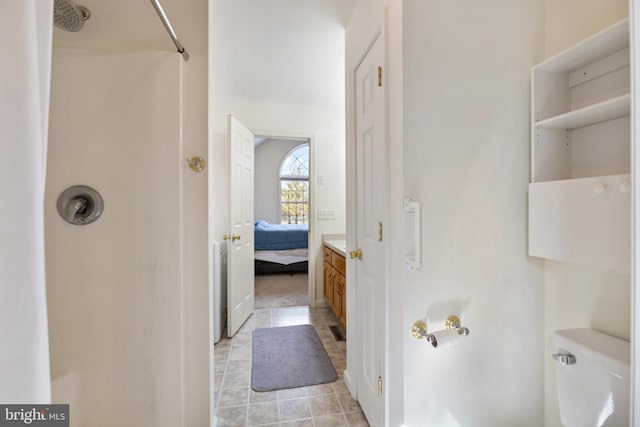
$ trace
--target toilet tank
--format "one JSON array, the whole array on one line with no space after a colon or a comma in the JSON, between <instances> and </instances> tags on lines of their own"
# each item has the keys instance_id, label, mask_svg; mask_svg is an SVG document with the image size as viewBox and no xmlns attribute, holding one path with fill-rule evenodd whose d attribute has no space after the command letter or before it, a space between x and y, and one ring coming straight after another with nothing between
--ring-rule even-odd
<instances>
[{"instance_id":1,"label":"toilet tank","mask_svg":"<svg viewBox=\"0 0 640 427\"><path fill-rule=\"evenodd\" d=\"M567 427L622 427L629 426L630 372L630 342L590 329L557 330L554 334L554 341L557 347L556 361L558 399L562 424ZM574 358L557 356L569 353Z\"/></svg>"}]
</instances>

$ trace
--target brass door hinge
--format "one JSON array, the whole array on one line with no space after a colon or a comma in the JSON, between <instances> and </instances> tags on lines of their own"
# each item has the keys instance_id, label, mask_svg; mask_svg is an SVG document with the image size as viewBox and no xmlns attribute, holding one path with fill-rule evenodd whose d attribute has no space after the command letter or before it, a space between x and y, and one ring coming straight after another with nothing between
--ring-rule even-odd
<instances>
[{"instance_id":1,"label":"brass door hinge","mask_svg":"<svg viewBox=\"0 0 640 427\"><path fill-rule=\"evenodd\" d=\"M378 66L378 87L381 87L382 85L382 67L380 66Z\"/></svg>"},{"instance_id":2,"label":"brass door hinge","mask_svg":"<svg viewBox=\"0 0 640 427\"><path fill-rule=\"evenodd\" d=\"M378 379L378 396L382 396L383 392L383 380L381 376L379 376Z\"/></svg>"},{"instance_id":3,"label":"brass door hinge","mask_svg":"<svg viewBox=\"0 0 640 427\"><path fill-rule=\"evenodd\" d=\"M378 227L378 241L382 242L381 241L383 240L383 227L382 222L379 222Z\"/></svg>"}]
</instances>

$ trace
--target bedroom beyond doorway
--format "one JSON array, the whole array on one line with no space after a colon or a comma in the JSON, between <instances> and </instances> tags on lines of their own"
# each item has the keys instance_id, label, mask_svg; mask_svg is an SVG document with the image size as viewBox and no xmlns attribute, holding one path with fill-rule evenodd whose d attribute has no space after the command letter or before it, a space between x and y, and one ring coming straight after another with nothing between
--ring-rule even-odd
<instances>
[{"instance_id":1,"label":"bedroom beyond doorway","mask_svg":"<svg viewBox=\"0 0 640 427\"><path fill-rule=\"evenodd\" d=\"M255 278L255 308L257 309L302 306L308 305L309 296L308 293L308 274L269 274L267 275L257 275Z\"/></svg>"},{"instance_id":2,"label":"bedroom beyond doorway","mask_svg":"<svg viewBox=\"0 0 640 427\"><path fill-rule=\"evenodd\" d=\"M309 305L309 278L308 274L309 244L309 230L311 198L309 181L310 171L310 140L305 138L258 137L255 141L254 209L255 281L255 309L300 306Z\"/></svg>"}]
</instances>

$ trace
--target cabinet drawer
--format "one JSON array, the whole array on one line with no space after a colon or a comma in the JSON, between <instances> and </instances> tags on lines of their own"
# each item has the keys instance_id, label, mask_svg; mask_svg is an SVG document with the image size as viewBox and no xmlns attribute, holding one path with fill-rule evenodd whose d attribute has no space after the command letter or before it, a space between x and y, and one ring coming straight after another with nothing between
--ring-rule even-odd
<instances>
[{"instance_id":1,"label":"cabinet drawer","mask_svg":"<svg viewBox=\"0 0 640 427\"><path fill-rule=\"evenodd\" d=\"M331 263L331 258L332 250L325 246L323 246L324 256L324 261Z\"/></svg>"},{"instance_id":2,"label":"cabinet drawer","mask_svg":"<svg viewBox=\"0 0 640 427\"><path fill-rule=\"evenodd\" d=\"M346 261L344 257L332 251L331 254L331 263L336 270L341 273L341 274L346 275Z\"/></svg>"}]
</instances>

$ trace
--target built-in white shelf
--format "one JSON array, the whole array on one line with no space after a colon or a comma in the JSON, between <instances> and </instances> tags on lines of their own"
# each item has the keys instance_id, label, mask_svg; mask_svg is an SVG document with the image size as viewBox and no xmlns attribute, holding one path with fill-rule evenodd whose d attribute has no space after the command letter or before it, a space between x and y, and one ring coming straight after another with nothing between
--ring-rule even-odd
<instances>
[{"instance_id":1,"label":"built-in white shelf","mask_svg":"<svg viewBox=\"0 0 640 427\"><path fill-rule=\"evenodd\" d=\"M629 19L627 18L582 41L578 44L556 55L537 65L536 68L540 70L563 72L571 71L593 62L612 53L629 47Z\"/></svg>"},{"instance_id":2,"label":"built-in white shelf","mask_svg":"<svg viewBox=\"0 0 640 427\"><path fill-rule=\"evenodd\" d=\"M529 187L529 255L555 260L575 262L628 273L630 264L630 208L631 204L630 147L630 81L629 20L625 19L586 39L532 68L531 151L531 183Z\"/></svg>"},{"instance_id":3,"label":"built-in white shelf","mask_svg":"<svg viewBox=\"0 0 640 427\"><path fill-rule=\"evenodd\" d=\"M606 101L595 104L573 111L553 117L535 123L536 128L559 129L563 129L570 130L629 115L630 113L630 95L626 94Z\"/></svg>"}]
</instances>

